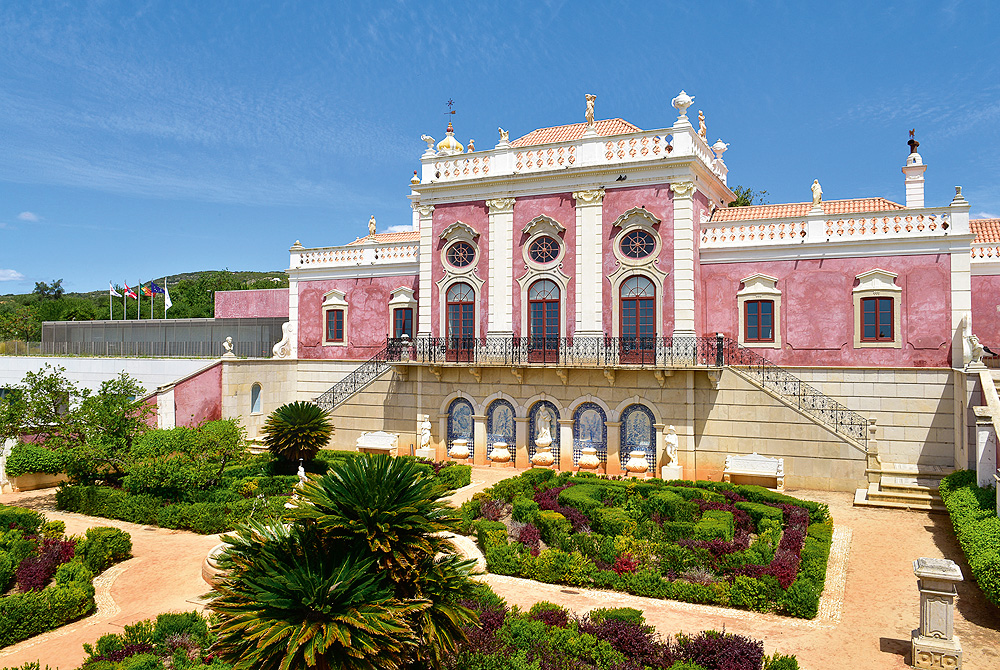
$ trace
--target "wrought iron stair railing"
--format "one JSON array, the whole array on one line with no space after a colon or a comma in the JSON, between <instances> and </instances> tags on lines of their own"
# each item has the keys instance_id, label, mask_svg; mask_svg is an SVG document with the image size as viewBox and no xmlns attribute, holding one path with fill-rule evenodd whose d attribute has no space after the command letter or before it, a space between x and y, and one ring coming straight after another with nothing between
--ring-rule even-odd
<instances>
[{"instance_id":1,"label":"wrought iron stair railing","mask_svg":"<svg viewBox=\"0 0 1000 670\"><path fill-rule=\"evenodd\" d=\"M317 398L316 403L327 411L332 411L369 385L388 370L392 362L401 360L400 348L405 348L404 340L388 339L385 347L338 382Z\"/></svg>"}]
</instances>

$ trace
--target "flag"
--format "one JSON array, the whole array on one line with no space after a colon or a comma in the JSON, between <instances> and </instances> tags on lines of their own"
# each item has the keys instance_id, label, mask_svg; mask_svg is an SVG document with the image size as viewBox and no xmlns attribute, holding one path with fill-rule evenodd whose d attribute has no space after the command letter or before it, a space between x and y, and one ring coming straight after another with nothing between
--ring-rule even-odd
<instances>
[{"instance_id":1,"label":"flag","mask_svg":"<svg viewBox=\"0 0 1000 670\"><path fill-rule=\"evenodd\" d=\"M152 282L150 282L149 287L152 293L157 293L162 294L164 293L164 289Z\"/></svg>"},{"instance_id":2,"label":"flag","mask_svg":"<svg viewBox=\"0 0 1000 670\"><path fill-rule=\"evenodd\" d=\"M152 295L152 291L149 285L148 284L146 285L141 287L141 291L143 296L151 297Z\"/></svg>"},{"instance_id":3,"label":"flag","mask_svg":"<svg viewBox=\"0 0 1000 670\"><path fill-rule=\"evenodd\" d=\"M121 293L117 292L113 285L109 281L109 289L110 291L109 296L119 297L123 297Z\"/></svg>"},{"instance_id":4,"label":"flag","mask_svg":"<svg viewBox=\"0 0 1000 670\"><path fill-rule=\"evenodd\" d=\"M172 302L170 298L169 291L165 283L164 292L164 299L165 301L164 312L172 306Z\"/></svg>"},{"instance_id":5,"label":"flag","mask_svg":"<svg viewBox=\"0 0 1000 670\"><path fill-rule=\"evenodd\" d=\"M128 287L127 283L125 283L124 286L125 293L124 295L128 297L130 297L134 299L138 299L138 297L134 291Z\"/></svg>"}]
</instances>

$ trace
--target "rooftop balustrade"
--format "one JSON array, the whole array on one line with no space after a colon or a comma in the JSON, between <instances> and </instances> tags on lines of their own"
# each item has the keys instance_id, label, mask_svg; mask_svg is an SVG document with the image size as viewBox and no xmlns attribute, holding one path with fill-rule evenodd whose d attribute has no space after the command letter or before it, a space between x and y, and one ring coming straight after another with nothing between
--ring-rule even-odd
<instances>
[{"instance_id":1,"label":"rooftop balustrade","mask_svg":"<svg viewBox=\"0 0 1000 670\"><path fill-rule=\"evenodd\" d=\"M313 248L293 247L290 253L290 268L294 270L300 269L341 268L372 266L389 266L404 263L417 263L419 259L419 244L417 240L382 243L363 239L358 242L341 246Z\"/></svg>"}]
</instances>

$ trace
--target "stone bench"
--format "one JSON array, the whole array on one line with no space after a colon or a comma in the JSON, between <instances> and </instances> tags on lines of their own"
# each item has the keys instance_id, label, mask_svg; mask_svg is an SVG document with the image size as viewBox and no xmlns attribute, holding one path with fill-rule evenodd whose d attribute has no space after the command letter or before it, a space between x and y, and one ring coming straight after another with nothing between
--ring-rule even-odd
<instances>
[{"instance_id":1,"label":"stone bench","mask_svg":"<svg viewBox=\"0 0 1000 670\"><path fill-rule=\"evenodd\" d=\"M755 452L749 455L727 455L722 479L726 482L732 482L732 475L762 478L775 478L776 482L775 488L780 491L784 489L784 479L783 458L774 458L760 455Z\"/></svg>"},{"instance_id":2,"label":"stone bench","mask_svg":"<svg viewBox=\"0 0 1000 670\"><path fill-rule=\"evenodd\" d=\"M390 455L396 455L398 444L399 435L381 431L363 433L356 441L356 447L359 452L364 453L384 453Z\"/></svg>"}]
</instances>

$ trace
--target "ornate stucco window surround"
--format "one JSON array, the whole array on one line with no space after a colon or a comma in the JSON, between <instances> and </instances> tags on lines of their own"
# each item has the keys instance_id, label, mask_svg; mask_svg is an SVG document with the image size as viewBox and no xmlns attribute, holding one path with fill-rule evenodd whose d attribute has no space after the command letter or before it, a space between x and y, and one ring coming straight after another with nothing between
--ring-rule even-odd
<instances>
[{"instance_id":1,"label":"ornate stucco window surround","mask_svg":"<svg viewBox=\"0 0 1000 670\"><path fill-rule=\"evenodd\" d=\"M348 317L349 309L349 305L346 299L346 294L344 291L333 289L324 294L321 313L323 334L322 339L323 346L337 346L342 347L347 346L349 339L349 321ZM330 339L328 329L328 319L331 318L330 313L336 311L342 312L343 328L343 339L335 341Z\"/></svg>"},{"instance_id":2,"label":"ornate stucco window surround","mask_svg":"<svg viewBox=\"0 0 1000 670\"><path fill-rule=\"evenodd\" d=\"M761 273L756 273L740 280L744 287L737 292L738 326L738 338L739 344L747 347L780 349L782 345L780 332L781 306L781 291L776 287L777 278ZM747 341L747 303L752 301L757 302L773 302L772 320L773 341L764 341L763 337L755 341Z\"/></svg>"},{"instance_id":3,"label":"ornate stucco window surround","mask_svg":"<svg viewBox=\"0 0 1000 670\"><path fill-rule=\"evenodd\" d=\"M401 309L411 309L412 319L410 324L415 324L417 315L417 306L418 302L414 296L414 290L409 287L399 287L390 291L390 299L388 303L388 328L387 332L395 337L395 322L396 310Z\"/></svg>"},{"instance_id":4,"label":"ornate stucco window surround","mask_svg":"<svg viewBox=\"0 0 1000 670\"><path fill-rule=\"evenodd\" d=\"M859 283L853 290L854 348L901 348L901 304L902 288L895 284L897 274L881 269L874 269L855 276ZM867 340L863 338L863 322L862 305L864 300L870 298L887 298L892 300L891 314L892 326L891 339L881 340Z\"/></svg>"},{"instance_id":5,"label":"ornate stucco window surround","mask_svg":"<svg viewBox=\"0 0 1000 670\"><path fill-rule=\"evenodd\" d=\"M475 337L480 337L480 316L484 298L482 292L484 281L478 274L478 267L481 255L477 242L480 234L463 221L455 221L440 233L439 238L442 242L440 253L443 275L436 283L438 287L439 317L439 331L443 337L447 331L447 292L452 285L460 282L469 284L474 289L476 308L474 319ZM447 251L457 243L463 243L471 246L474 250L474 258L467 264L460 267L449 262Z\"/></svg>"},{"instance_id":6,"label":"ornate stucco window surround","mask_svg":"<svg viewBox=\"0 0 1000 670\"><path fill-rule=\"evenodd\" d=\"M665 281L669 273L659 268L659 256L663 245L658 228L661 220L644 208L637 207L629 210L620 215L613 225L618 231L615 235L612 247L617 267L616 271L606 276L612 287L612 333L617 336L621 334L621 285L632 276L644 276L652 282L656 290L655 305L655 332L660 335L663 327L663 306ZM647 247L651 241L653 246L651 250ZM637 245L636 241L642 241L641 245Z\"/></svg>"}]
</instances>

